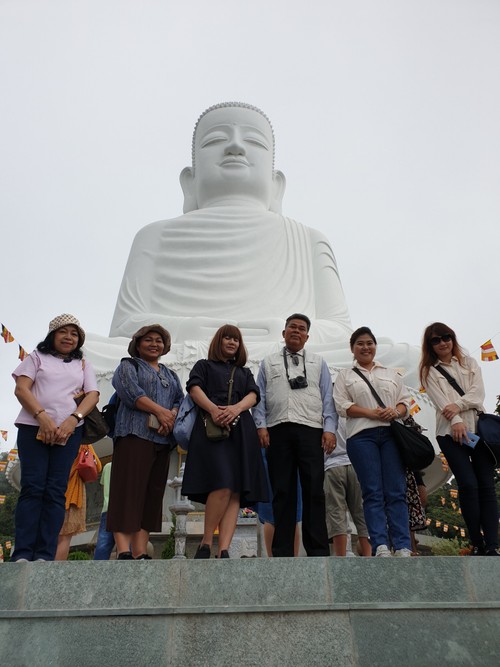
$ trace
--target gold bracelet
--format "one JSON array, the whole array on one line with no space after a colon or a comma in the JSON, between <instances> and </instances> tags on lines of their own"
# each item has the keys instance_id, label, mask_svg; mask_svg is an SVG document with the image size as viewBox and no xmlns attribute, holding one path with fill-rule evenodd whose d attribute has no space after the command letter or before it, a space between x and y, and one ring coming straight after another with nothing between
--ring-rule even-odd
<instances>
[{"instance_id":1,"label":"gold bracelet","mask_svg":"<svg viewBox=\"0 0 500 667\"><path fill-rule=\"evenodd\" d=\"M43 408L34 413L33 417L36 418L38 417L38 415L46 411Z\"/></svg>"}]
</instances>

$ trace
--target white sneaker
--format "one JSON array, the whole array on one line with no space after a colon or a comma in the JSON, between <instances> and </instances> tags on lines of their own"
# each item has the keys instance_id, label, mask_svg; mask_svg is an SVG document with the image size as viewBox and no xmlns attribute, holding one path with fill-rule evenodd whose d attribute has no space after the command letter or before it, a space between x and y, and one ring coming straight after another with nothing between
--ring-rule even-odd
<instances>
[{"instance_id":1,"label":"white sneaker","mask_svg":"<svg viewBox=\"0 0 500 667\"><path fill-rule=\"evenodd\" d=\"M395 557L410 557L412 556L412 552L410 549L404 548L395 551Z\"/></svg>"},{"instance_id":2,"label":"white sneaker","mask_svg":"<svg viewBox=\"0 0 500 667\"><path fill-rule=\"evenodd\" d=\"M392 556L391 552L387 546L387 545L383 544L378 546L375 553L375 557L390 557Z\"/></svg>"}]
</instances>

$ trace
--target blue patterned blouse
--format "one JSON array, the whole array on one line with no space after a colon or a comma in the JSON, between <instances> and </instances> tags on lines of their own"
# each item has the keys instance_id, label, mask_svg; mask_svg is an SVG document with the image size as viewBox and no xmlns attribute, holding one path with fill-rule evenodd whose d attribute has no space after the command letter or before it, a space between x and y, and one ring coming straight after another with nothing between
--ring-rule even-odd
<instances>
[{"instance_id":1,"label":"blue patterned blouse","mask_svg":"<svg viewBox=\"0 0 500 667\"><path fill-rule=\"evenodd\" d=\"M127 360L123 360L117 368L113 377L112 383L120 399L116 420L114 437L123 437L131 434L158 444L167 444L173 447L175 442L171 434L167 436L158 434L156 430L149 428L148 423L149 413L140 410L135 407L137 399L146 396L160 405L168 409L178 408L184 396L178 376L161 363L159 373L149 364L141 359L136 358L138 368Z\"/></svg>"}]
</instances>

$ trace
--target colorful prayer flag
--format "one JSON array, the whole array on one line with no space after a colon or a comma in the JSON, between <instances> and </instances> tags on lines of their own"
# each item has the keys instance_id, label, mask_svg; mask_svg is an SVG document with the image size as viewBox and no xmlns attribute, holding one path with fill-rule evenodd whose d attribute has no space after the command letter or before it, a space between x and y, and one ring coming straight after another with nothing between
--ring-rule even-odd
<instances>
[{"instance_id":1,"label":"colorful prayer flag","mask_svg":"<svg viewBox=\"0 0 500 667\"><path fill-rule=\"evenodd\" d=\"M450 489L450 497L456 499L458 498L458 490L456 489Z\"/></svg>"},{"instance_id":2,"label":"colorful prayer flag","mask_svg":"<svg viewBox=\"0 0 500 667\"><path fill-rule=\"evenodd\" d=\"M11 549L12 544L9 540L5 542L5 545L6 549Z\"/></svg>"},{"instance_id":3,"label":"colorful prayer flag","mask_svg":"<svg viewBox=\"0 0 500 667\"><path fill-rule=\"evenodd\" d=\"M421 411L421 409L417 402L413 399L411 399L410 405L409 407L410 415L413 416L419 412Z\"/></svg>"},{"instance_id":4,"label":"colorful prayer flag","mask_svg":"<svg viewBox=\"0 0 500 667\"><path fill-rule=\"evenodd\" d=\"M498 355L495 350L490 339L481 346L481 361L494 361L499 359Z\"/></svg>"},{"instance_id":5,"label":"colorful prayer flag","mask_svg":"<svg viewBox=\"0 0 500 667\"><path fill-rule=\"evenodd\" d=\"M6 430L0 430L0 434L4 441L7 441L8 431Z\"/></svg>"},{"instance_id":6,"label":"colorful prayer flag","mask_svg":"<svg viewBox=\"0 0 500 667\"><path fill-rule=\"evenodd\" d=\"M28 355L28 354L20 344L19 347L19 353L18 357L22 362Z\"/></svg>"},{"instance_id":7,"label":"colorful prayer flag","mask_svg":"<svg viewBox=\"0 0 500 667\"><path fill-rule=\"evenodd\" d=\"M5 472L6 466L7 466L7 462L5 461L1 461L0 464L0 472Z\"/></svg>"},{"instance_id":8,"label":"colorful prayer flag","mask_svg":"<svg viewBox=\"0 0 500 667\"><path fill-rule=\"evenodd\" d=\"M2 324L1 325L1 334L4 339L5 343L9 343L14 341L15 340L10 331Z\"/></svg>"},{"instance_id":9,"label":"colorful prayer flag","mask_svg":"<svg viewBox=\"0 0 500 667\"><path fill-rule=\"evenodd\" d=\"M3 504L5 502L6 498L6 496L4 495L0 495L0 504Z\"/></svg>"},{"instance_id":10,"label":"colorful prayer flag","mask_svg":"<svg viewBox=\"0 0 500 667\"><path fill-rule=\"evenodd\" d=\"M466 529L462 528L461 527L460 532L461 537L465 537L465 530Z\"/></svg>"},{"instance_id":11,"label":"colorful prayer flag","mask_svg":"<svg viewBox=\"0 0 500 667\"><path fill-rule=\"evenodd\" d=\"M18 457L18 453L17 449L12 449L8 454L8 461L16 461Z\"/></svg>"}]
</instances>

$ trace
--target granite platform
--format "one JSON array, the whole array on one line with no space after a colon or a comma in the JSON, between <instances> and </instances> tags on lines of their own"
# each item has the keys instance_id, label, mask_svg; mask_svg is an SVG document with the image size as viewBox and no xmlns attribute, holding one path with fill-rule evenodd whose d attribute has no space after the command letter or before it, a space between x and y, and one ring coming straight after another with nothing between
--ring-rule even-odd
<instances>
[{"instance_id":1,"label":"granite platform","mask_svg":"<svg viewBox=\"0 0 500 667\"><path fill-rule=\"evenodd\" d=\"M192 667L332 666L336 665L360 667L429 665L497 667L500 663L500 562L494 558L425 557L406 559L329 558L201 560L23 563L6 563L0 566L0 641L3 663L12 667L62 667L167 666Z\"/></svg>"}]
</instances>

